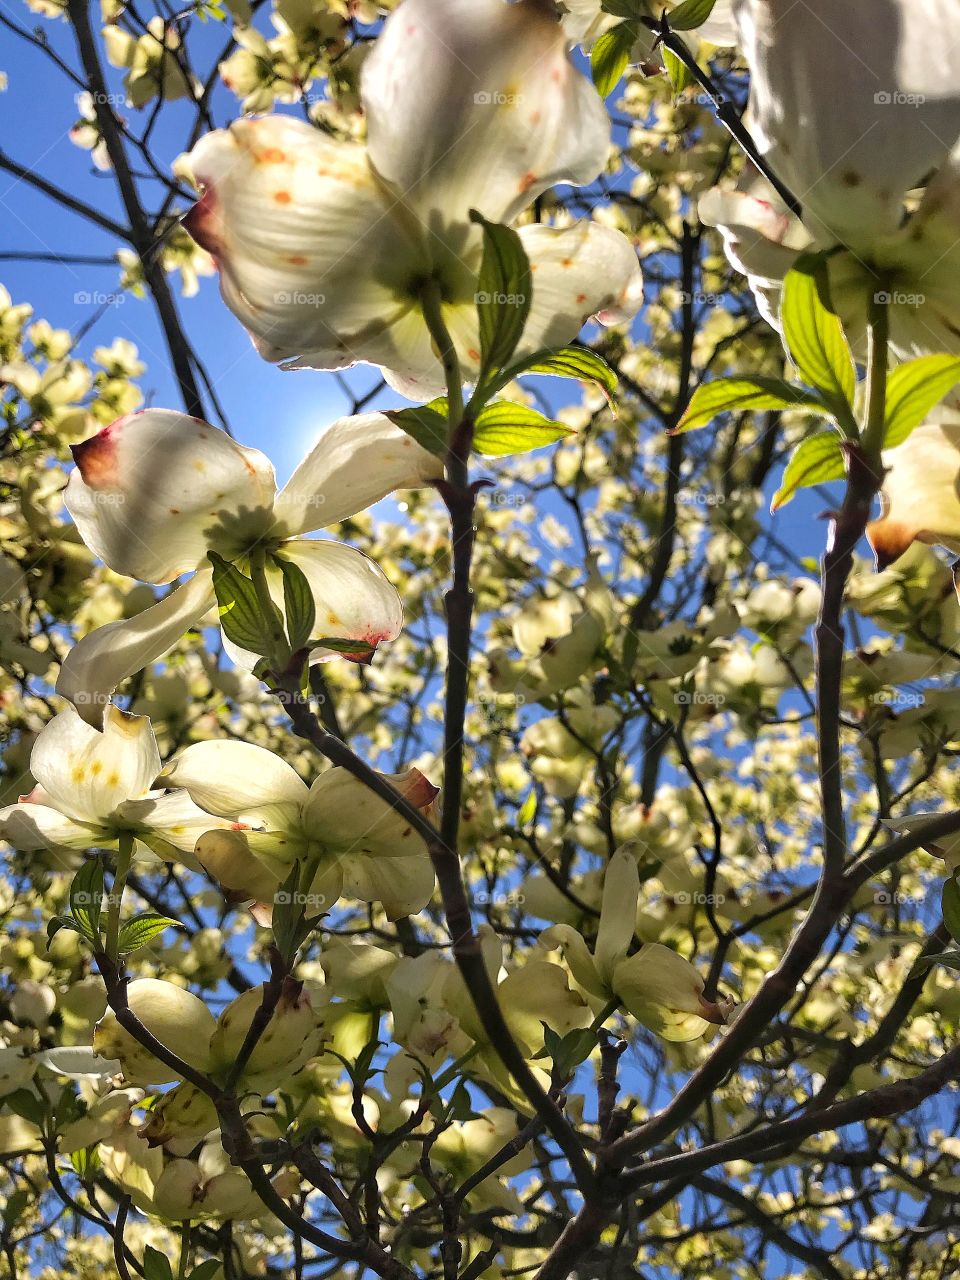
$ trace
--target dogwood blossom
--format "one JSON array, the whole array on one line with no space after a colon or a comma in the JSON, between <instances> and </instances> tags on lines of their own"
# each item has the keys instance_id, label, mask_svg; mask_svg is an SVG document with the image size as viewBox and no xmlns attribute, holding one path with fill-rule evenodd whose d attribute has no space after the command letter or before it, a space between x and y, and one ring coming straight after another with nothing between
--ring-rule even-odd
<instances>
[{"instance_id":1,"label":"dogwood blossom","mask_svg":"<svg viewBox=\"0 0 960 1280\"><path fill-rule=\"evenodd\" d=\"M609 120L595 89L567 58L563 31L545 0L407 0L387 21L363 69L362 98L368 126L367 145L335 142L301 120L279 115L238 121L201 139L182 164L204 191L184 225L219 263L224 301L250 332L261 355L286 367L343 368L361 361L379 365L392 386L413 398L426 399L444 386L440 363L421 310L422 290L432 280L442 295L441 309L469 380L481 360L476 304L483 236L468 215L476 209L492 222L511 222L544 191L560 182L583 185L600 174L609 150ZM519 354L568 343L591 315L612 322L634 315L641 299L641 277L635 250L621 233L591 221L560 229L527 224L519 232L533 271L532 305Z\"/></svg>"},{"instance_id":2,"label":"dogwood blossom","mask_svg":"<svg viewBox=\"0 0 960 1280\"><path fill-rule=\"evenodd\" d=\"M725 1023L730 1006L703 998L704 983L694 966L677 953L660 943L649 943L631 955L629 949L634 940L639 896L639 875L634 857L623 848L612 856L605 875L599 928L593 954L581 934L567 924L553 925L541 935L540 942L548 951L560 947L574 978L590 1002L600 1009L613 997L622 1003L635 1018L667 1040L684 1041L701 1037L711 1023Z\"/></svg>"},{"instance_id":3,"label":"dogwood blossom","mask_svg":"<svg viewBox=\"0 0 960 1280\"><path fill-rule=\"evenodd\" d=\"M868 526L867 534L881 570L898 559L914 541L942 545L960 554L960 498L957 491L960 478L960 414L941 405L930 419L912 432L904 443L883 453L885 475L881 492L882 515Z\"/></svg>"},{"instance_id":4,"label":"dogwood blossom","mask_svg":"<svg viewBox=\"0 0 960 1280\"><path fill-rule=\"evenodd\" d=\"M214 827L228 825L197 808L185 791L164 792L152 788L162 765L150 719L107 706L102 709L102 732L83 721L74 706L68 705L43 727L34 745L29 766L37 786L15 804L0 809L0 837L19 850L114 848L120 836L132 834L161 858L186 862L196 869L192 855L198 836Z\"/></svg>"},{"instance_id":5,"label":"dogwood blossom","mask_svg":"<svg viewBox=\"0 0 960 1280\"><path fill-rule=\"evenodd\" d=\"M114 570L146 582L164 584L190 572L192 576L158 603L134 617L105 625L86 636L66 657L56 687L88 716L121 681L160 656L216 603L207 551L241 562L255 549L281 553L302 570L311 585L317 608L317 625L324 636L365 641L372 647L399 634L403 617L400 598L376 565L358 551L334 541L305 540L297 536L339 522L397 489L422 485L443 473L441 463L379 413L343 419L330 426L278 494L272 465L262 452L238 445L223 432L199 420L169 410L150 410L121 419L73 449L76 466L63 497L85 543ZM252 669L257 657L224 641L233 660ZM282 578L278 567L267 565L269 589L282 601ZM330 650L315 650L311 662L331 656Z\"/></svg>"},{"instance_id":6,"label":"dogwood blossom","mask_svg":"<svg viewBox=\"0 0 960 1280\"><path fill-rule=\"evenodd\" d=\"M161 776L166 783L183 788L208 811L242 825L242 830L215 833L197 844L198 859L240 897L271 901L278 883L286 878L295 860L317 867L307 893L307 915L329 910L341 895L381 903L391 919L422 909L434 890L434 873L424 843L402 816L341 766L327 769L308 787L289 764L265 749L245 742L215 741L192 744L166 768ZM416 807L424 810L437 796L437 789L416 769L387 779Z\"/></svg>"},{"instance_id":7,"label":"dogwood blossom","mask_svg":"<svg viewBox=\"0 0 960 1280\"><path fill-rule=\"evenodd\" d=\"M842 5L820 0L797 5L788 0L743 0L735 7L741 45L751 70L750 130L765 161L803 205L803 227L763 183L747 182L739 192L711 191L700 202L700 217L723 232L732 264L745 271L766 313L798 248L839 249L830 261L831 296L854 342L863 331L868 300L878 288L889 295L891 342L901 354L960 349L960 309L956 284L960 261L955 229L960 173L955 145L960 135L960 44L956 39L930 40L930 33L945 11L939 0L852 0ZM927 184L918 202L915 189Z\"/></svg>"}]
</instances>

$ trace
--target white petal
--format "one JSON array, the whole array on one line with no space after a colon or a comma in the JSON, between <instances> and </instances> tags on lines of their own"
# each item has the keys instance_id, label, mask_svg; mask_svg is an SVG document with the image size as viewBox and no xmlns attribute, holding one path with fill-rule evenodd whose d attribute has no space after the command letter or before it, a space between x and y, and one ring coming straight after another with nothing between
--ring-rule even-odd
<instances>
[{"instance_id":1,"label":"white petal","mask_svg":"<svg viewBox=\"0 0 960 1280\"><path fill-rule=\"evenodd\" d=\"M634 316L642 301L642 276L636 253L628 239L616 230L592 222L581 222L567 229L559 230L538 225L523 226L519 233L531 264L533 291L531 310L518 354L530 353L541 348L556 348L567 344L575 338L586 321L595 315L605 323L616 323Z\"/></svg>"},{"instance_id":2,"label":"white petal","mask_svg":"<svg viewBox=\"0 0 960 1280\"><path fill-rule=\"evenodd\" d=\"M381 641L394 640L402 628L403 612L400 597L375 563L358 551L341 543L325 540L294 539L282 544L282 555L304 571L312 590L317 610L315 638L349 639L362 642L370 648L361 658L368 659ZM258 656L240 648L224 637L224 648L236 665L252 670L258 660ZM282 581L279 570L268 568L267 577L272 597L282 606ZM312 651L310 662L324 661L339 655L334 650L319 648Z\"/></svg>"},{"instance_id":3,"label":"white petal","mask_svg":"<svg viewBox=\"0 0 960 1280\"><path fill-rule=\"evenodd\" d=\"M422 839L412 828L406 818L343 767L334 767L321 774L312 784L304 816L305 825L315 838L331 849L354 853L369 853L399 857L425 851ZM436 796L437 790L417 769L406 774L387 778L415 808L424 809Z\"/></svg>"},{"instance_id":4,"label":"white petal","mask_svg":"<svg viewBox=\"0 0 960 1280\"><path fill-rule=\"evenodd\" d=\"M239 446L224 432L199 420L169 410L151 410L121 418L72 450L77 465L65 492L65 504L88 547L113 570L148 582L165 583L201 565L210 547L229 554L244 534L255 539L269 523L276 483L272 465L260 451Z\"/></svg>"},{"instance_id":5,"label":"white petal","mask_svg":"<svg viewBox=\"0 0 960 1280\"><path fill-rule=\"evenodd\" d=\"M236 819L241 813L252 813L267 805L303 805L307 802L308 788L291 766L266 748L242 741L214 740L190 745L164 769L158 782L171 787L184 789L201 809L224 818Z\"/></svg>"},{"instance_id":6,"label":"white petal","mask_svg":"<svg viewBox=\"0 0 960 1280\"><path fill-rule=\"evenodd\" d=\"M443 475L443 464L381 413L372 413L339 420L324 432L315 446L299 465L276 499L277 525L273 531L278 536L287 537L329 526L365 509L395 490L418 487Z\"/></svg>"},{"instance_id":7,"label":"white petal","mask_svg":"<svg viewBox=\"0 0 960 1280\"><path fill-rule=\"evenodd\" d=\"M884 453L883 460L887 470L882 489L882 517L868 525L867 533L880 567L884 568L904 553L913 541L942 545L960 552L960 422L954 414L948 420L926 423L915 429L903 444Z\"/></svg>"},{"instance_id":8,"label":"white petal","mask_svg":"<svg viewBox=\"0 0 960 1280\"><path fill-rule=\"evenodd\" d=\"M35 1055L37 1062L56 1074L77 1080L90 1079L102 1079L117 1074L121 1067L119 1060L103 1058L87 1045L74 1047L59 1047L41 1052Z\"/></svg>"},{"instance_id":9,"label":"white petal","mask_svg":"<svg viewBox=\"0 0 960 1280\"><path fill-rule=\"evenodd\" d=\"M841 5L834 0L739 0L737 11L741 45L751 70L751 131L767 161L801 201L808 226L820 220L820 235L862 249L900 223L902 197L943 161L960 133L960 30L954 6L935 0L845 0Z\"/></svg>"},{"instance_id":10,"label":"white petal","mask_svg":"<svg viewBox=\"0 0 960 1280\"><path fill-rule=\"evenodd\" d=\"M341 864L343 875L343 894L361 901L381 903L389 920L396 920L421 911L431 899L435 885L434 869L427 853L424 849L420 855L383 858L358 854L344 855Z\"/></svg>"},{"instance_id":11,"label":"white petal","mask_svg":"<svg viewBox=\"0 0 960 1280\"><path fill-rule=\"evenodd\" d=\"M77 822L45 804L35 804L25 800L0 810L0 838L12 847L26 853L41 849L83 849L99 846L99 835L109 841L109 836L99 828Z\"/></svg>"},{"instance_id":12,"label":"white petal","mask_svg":"<svg viewBox=\"0 0 960 1280\"><path fill-rule=\"evenodd\" d=\"M565 36L551 7L538 0L523 0L509 5L500 0L409 0L389 18L362 72L362 96L368 122L368 146L372 164L400 193L432 235L435 250L442 246L460 254L470 208L476 208L494 222L509 222L540 193L561 181L579 185L592 181L603 168L609 149L609 119L594 87L567 57Z\"/></svg>"},{"instance_id":13,"label":"white petal","mask_svg":"<svg viewBox=\"0 0 960 1280\"><path fill-rule=\"evenodd\" d=\"M418 232L411 233L391 212L393 201L372 173L362 146L333 141L302 120L276 115L256 120L242 119L201 139L186 160L205 192L184 222L189 232L218 262L224 301L254 337L263 356L273 361L302 358L315 368L342 368L364 360L376 362L392 350L389 327L415 305L410 282L422 277L428 265Z\"/></svg>"},{"instance_id":14,"label":"white petal","mask_svg":"<svg viewBox=\"0 0 960 1280\"><path fill-rule=\"evenodd\" d=\"M81 719L75 707L69 704L45 726L36 740L31 756L31 772L48 796L51 804L70 817L92 823L104 823L125 800L138 799L145 795L160 769L161 762L151 723L148 717L131 715L109 705L102 713L103 731L99 732Z\"/></svg>"},{"instance_id":15,"label":"white petal","mask_svg":"<svg viewBox=\"0 0 960 1280\"><path fill-rule=\"evenodd\" d=\"M199 838L205 833L231 826L227 819L211 815L196 805L184 789L155 795L125 804L121 811L124 818L137 824L141 829L138 834L151 850L164 860L182 862L194 869L199 869L199 864L192 856Z\"/></svg>"},{"instance_id":16,"label":"white petal","mask_svg":"<svg viewBox=\"0 0 960 1280\"><path fill-rule=\"evenodd\" d=\"M782 281L795 262L798 251L809 246L812 240L798 219L792 215L769 183L754 175L747 175L736 190L713 187L701 197L698 207L699 219L706 225L718 228L723 237L725 252L733 267L746 276L764 318L776 327Z\"/></svg>"},{"instance_id":17,"label":"white petal","mask_svg":"<svg viewBox=\"0 0 960 1280\"><path fill-rule=\"evenodd\" d=\"M57 682L57 692L75 703L84 719L94 724L101 720L103 709L114 689L124 680L166 653L187 630L200 619L217 602L212 587L212 571L202 570L159 602L134 617L105 625L88 634L70 651L62 666Z\"/></svg>"},{"instance_id":18,"label":"white petal","mask_svg":"<svg viewBox=\"0 0 960 1280\"><path fill-rule=\"evenodd\" d=\"M600 921L595 948L596 967L601 978L609 987L615 964L627 954L635 934L639 891L639 873L634 859L626 850L618 850L610 860L605 871Z\"/></svg>"}]
</instances>

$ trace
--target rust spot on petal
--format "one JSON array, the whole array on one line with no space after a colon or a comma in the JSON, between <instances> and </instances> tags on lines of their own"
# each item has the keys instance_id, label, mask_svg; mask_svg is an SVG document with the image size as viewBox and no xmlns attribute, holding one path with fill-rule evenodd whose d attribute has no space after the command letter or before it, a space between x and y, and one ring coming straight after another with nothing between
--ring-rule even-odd
<instances>
[{"instance_id":1,"label":"rust spot on petal","mask_svg":"<svg viewBox=\"0 0 960 1280\"><path fill-rule=\"evenodd\" d=\"M882 518L869 524L866 531L868 540L875 553L878 570L883 570L896 560L906 551L917 536L919 530L909 527L902 522L886 518Z\"/></svg>"},{"instance_id":2,"label":"rust spot on petal","mask_svg":"<svg viewBox=\"0 0 960 1280\"><path fill-rule=\"evenodd\" d=\"M111 424L89 439L71 447L72 455L85 484L95 490L118 486L119 482L117 458L117 436L126 419L118 419L115 423Z\"/></svg>"},{"instance_id":3,"label":"rust spot on petal","mask_svg":"<svg viewBox=\"0 0 960 1280\"><path fill-rule=\"evenodd\" d=\"M533 171L529 171L523 175L520 181L518 189L521 194L525 193L537 182L537 175Z\"/></svg>"},{"instance_id":4,"label":"rust spot on petal","mask_svg":"<svg viewBox=\"0 0 960 1280\"><path fill-rule=\"evenodd\" d=\"M222 233L222 221L217 200L213 189L208 187L202 196L182 219L182 224L193 239L217 261L223 252Z\"/></svg>"},{"instance_id":5,"label":"rust spot on petal","mask_svg":"<svg viewBox=\"0 0 960 1280\"><path fill-rule=\"evenodd\" d=\"M292 197L290 192L285 190L281 190L274 193L274 199L276 203L284 205L290 204L292 201Z\"/></svg>"}]
</instances>

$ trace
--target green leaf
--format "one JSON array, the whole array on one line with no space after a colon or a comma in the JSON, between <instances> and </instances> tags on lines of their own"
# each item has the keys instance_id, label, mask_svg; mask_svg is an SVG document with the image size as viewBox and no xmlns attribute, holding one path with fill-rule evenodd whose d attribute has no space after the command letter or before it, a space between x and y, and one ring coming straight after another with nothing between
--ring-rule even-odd
<instances>
[{"instance_id":1,"label":"green leaf","mask_svg":"<svg viewBox=\"0 0 960 1280\"><path fill-rule=\"evenodd\" d=\"M299 883L301 867L299 862L295 862L287 877L275 893L271 924L277 948L285 962L292 966L299 948L315 927L305 920L305 905L299 890Z\"/></svg>"},{"instance_id":2,"label":"green leaf","mask_svg":"<svg viewBox=\"0 0 960 1280\"><path fill-rule=\"evenodd\" d=\"M537 795L535 790L531 789L523 803L518 810L516 819L518 827L522 828L528 825L532 821L536 814L537 808Z\"/></svg>"},{"instance_id":3,"label":"green leaf","mask_svg":"<svg viewBox=\"0 0 960 1280\"><path fill-rule=\"evenodd\" d=\"M839 318L826 307L821 299L821 286L823 282L823 262L817 255L804 255L788 273L784 281L780 315L787 350L803 381L822 392L846 434L855 435L857 430L853 414L853 406L856 387L856 372L852 356Z\"/></svg>"},{"instance_id":4,"label":"green leaf","mask_svg":"<svg viewBox=\"0 0 960 1280\"><path fill-rule=\"evenodd\" d=\"M601 8L604 12L614 16L625 18L634 18L646 10L641 0L602 0Z\"/></svg>"},{"instance_id":5,"label":"green leaf","mask_svg":"<svg viewBox=\"0 0 960 1280\"><path fill-rule=\"evenodd\" d=\"M89 1147L70 1153L68 1157L72 1168L80 1180L85 1182L91 1180L102 1165L97 1147Z\"/></svg>"},{"instance_id":6,"label":"green leaf","mask_svg":"<svg viewBox=\"0 0 960 1280\"><path fill-rule=\"evenodd\" d=\"M955 941L960 942L960 886L956 878L952 877L944 882L941 903L944 924Z\"/></svg>"},{"instance_id":7,"label":"green leaf","mask_svg":"<svg viewBox=\"0 0 960 1280\"><path fill-rule=\"evenodd\" d=\"M684 62L665 45L662 49L664 64L674 95L678 95L695 82L692 74Z\"/></svg>"},{"instance_id":8,"label":"green leaf","mask_svg":"<svg viewBox=\"0 0 960 1280\"><path fill-rule=\"evenodd\" d=\"M891 448L903 443L934 407L960 380L960 358L942 353L920 357L896 367L887 375L884 448Z\"/></svg>"},{"instance_id":9,"label":"green leaf","mask_svg":"<svg viewBox=\"0 0 960 1280\"><path fill-rule=\"evenodd\" d=\"M679 433L703 427L721 413L736 411L766 411L802 409L821 415L829 412L818 395L804 387L778 378L762 376L721 378L701 384L694 392L674 432Z\"/></svg>"},{"instance_id":10,"label":"green leaf","mask_svg":"<svg viewBox=\"0 0 960 1280\"><path fill-rule=\"evenodd\" d=\"M5 1108L31 1123L38 1126L42 1125L46 1114L46 1109L41 1099L28 1088L20 1088L5 1095L3 1101Z\"/></svg>"},{"instance_id":11,"label":"green leaf","mask_svg":"<svg viewBox=\"0 0 960 1280\"><path fill-rule=\"evenodd\" d=\"M144 1252L143 1267L145 1280L173 1280L173 1274L170 1261L165 1254L151 1246L147 1245Z\"/></svg>"},{"instance_id":12,"label":"green leaf","mask_svg":"<svg viewBox=\"0 0 960 1280\"><path fill-rule=\"evenodd\" d=\"M846 468L841 439L833 429L820 432L803 440L795 450L784 471L780 487L771 500L771 512L775 512L790 502L800 488L845 478Z\"/></svg>"},{"instance_id":13,"label":"green leaf","mask_svg":"<svg viewBox=\"0 0 960 1280\"><path fill-rule=\"evenodd\" d=\"M62 929L67 929L77 933L81 936L85 936L75 920L71 917L58 915L51 918L47 925L47 946Z\"/></svg>"},{"instance_id":14,"label":"green leaf","mask_svg":"<svg viewBox=\"0 0 960 1280\"><path fill-rule=\"evenodd\" d=\"M179 921L154 912L146 912L133 917L124 923L119 931L118 942L119 951L124 954L132 952L146 945L170 927L183 928Z\"/></svg>"},{"instance_id":15,"label":"green leaf","mask_svg":"<svg viewBox=\"0 0 960 1280\"><path fill-rule=\"evenodd\" d=\"M221 1266L220 1259L212 1258L204 1261L194 1268L188 1275L187 1280L211 1280L218 1272Z\"/></svg>"},{"instance_id":16,"label":"green leaf","mask_svg":"<svg viewBox=\"0 0 960 1280\"><path fill-rule=\"evenodd\" d=\"M483 374L502 367L509 361L522 335L532 301L532 277L526 252L517 232L506 226L489 222L474 209L470 214L471 220L483 228L484 243L476 299L482 359Z\"/></svg>"},{"instance_id":17,"label":"green leaf","mask_svg":"<svg viewBox=\"0 0 960 1280\"><path fill-rule=\"evenodd\" d=\"M85 862L75 876L69 889L69 906L78 932L94 945L99 942L99 927L104 895L104 871L102 859L92 858Z\"/></svg>"},{"instance_id":18,"label":"green leaf","mask_svg":"<svg viewBox=\"0 0 960 1280\"><path fill-rule=\"evenodd\" d=\"M717 0L685 0L669 12L668 19L671 30L680 31L695 29L702 25L709 17Z\"/></svg>"},{"instance_id":19,"label":"green leaf","mask_svg":"<svg viewBox=\"0 0 960 1280\"><path fill-rule=\"evenodd\" d=\"M208 557L213 567L213 584L217 599L221 625L225 634L230 641L242 648L258 654L267 655L273 646L273 635L271 624L263 616L253 581L218 554L210 550ZM281 622L279 612L275 621Z\"/></svg>"},{"instance_id":20,"label":"green leaf","mask_svg":"<svg viewBox=\"0 0 960 1280\"><path fill-rule=\"evenodd\" d=\"M21 1216L29 1202L29 1193L25 1190L21 1189L10 1194L1 1214L5 1230L8 1233L15 1225Z\"/></svg>"},{"instance_id":21,"label":"green leaf","mask_svg":"<svg viewBox=\"0 0 960 1280\"><path fill-rule=\"evenodd\" d=\"M938 963L954 970L960 970L960 950L949 950L919 959L914 967L917 972L923 972L930 969L933 965Z\"/></svg>"},{"instance_id":22,"label":"green leaf","mask_svg":"<svg viewBox=\"0 0 960 1280\"><path fill-rule=\"evenodd\" d=\"M340 654L347 659L361 663L369 662L375 652L375 647L368 642L356 640L331 637L320 637L310 641L308 646L311 650L321 648L327 649Z\"/></svg>"},{"instance_id":23,"label":"green leaf","mask_svg":"<svg viewBox=\"0 0 960 1280\"><path fill-rule=\"evenodd\" d=\"M601 97L606 98L614 89L622 77L630 62L630 56L638 34L636 26L633 22L624 22L600 35L594 44L590 57L592 78L595 86Z\"/></svg>"},{"instance_id":24,"label":"green leaf","mask_svg":"<svg viewBox=\"0 0 960 1280\"><path fill-rule=\"evenodd\" d=\"M444 456L447 449L448 423L446 397L421 406L399 410L387 411L386 416L420 445L437 456Z\"/></svg>"},{"instance_id":25,"label":"green leaf","mask_svg":"<svg viewBox=\"0 0 960 1280\"><path fill-rule=\"evenodd\" d=\"M517 375L538 373L595 382L608 397L615 395L618 388L617 374L602 357L588 348L564 347L549 356L517 370Z\"/></svg>"},{"instance_id":26,"label":"green leaf","mask_svg":"<svg viewBox=\"0 0 960 1280\"><path fill-rule=\"evenodd\" d=\"M551 1054L555 1065L564 1077L570 1076L581 1063L586 1060L597 1046L598 1038L596 1032L588 1028L578 1028L566 1033L560 1040L555 1052Z\"/></svg>"},{"instance_id":27,"label":"green leaf","mask_svg":"<svg viewBox=\"0 0 960 1280\"><path fill-rule=\"evenodd\" d=\"M526 452L555 442L575 432L563 424L547 418L535 410L506 401L496 401L485 406L477 416L474 430L473 447L478 453L488 456L501 456Z\"/></svg>"},{"instance_id":28,"label":"green leaf","mask_svg":"<svg viewBox=\"0 0 960 1280\"><path fill-rule=\"evenodd\" d=\"M307 647L316 620L316 605L308 579L298 565L277 555L273 561L280 569L283 580L284 607L286 618L286 630L291 649L295 653Z\"/></svg>"}]
</instances>

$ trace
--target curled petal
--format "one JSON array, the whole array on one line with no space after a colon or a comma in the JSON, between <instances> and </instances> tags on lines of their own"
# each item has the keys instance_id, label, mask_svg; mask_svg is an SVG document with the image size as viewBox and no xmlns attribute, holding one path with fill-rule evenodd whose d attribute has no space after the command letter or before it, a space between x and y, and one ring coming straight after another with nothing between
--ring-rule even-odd
<instances>
[{"instance_id":1,"label":"curled petal","mask_svg":"<svg viewBox=\"0 0 960 1280\"><path fill-rule=\"evenodd\" d=\"M806 221L819 224L818 236L864 249L878 235L894 231L900 222L903 196L942 163L960 133L960 45L955 38L931 40L930 31L956 30L956 20L942 0L847 0L841 5L832 0L741 0L736 9L742 47L751 71L751 131L767 161L803 203Z\"/></svg>"},{"instance_id":2,"label":"curled petal","mask_svg":"<svg viewBox=\"0 0 960 1280\"><path fill-rule=\"evenodd\" d=\"M915 429L903 444L885 453L883 459L887 471L881 492L882 516L867 527L867 535L876 555L879 568L884 568L905 552L913 541L942 545L954 551L960 551L960 421L928 422Z\"/></svg>"},{"instance_id":3,"label":"curled petal","mask_svg":"<svg viewBox=\"0 0 960 1280\"><path fill-rule=\"evenodd\" d=\"M201 809L224 818L236 819L242 814L252 814L266 806L301 806L307 802L308 788L291 766L271 751L252 743L229 740L216 740L191 744L166 767L158 780L161 784L185 790Z\"/></svg>"},{"instance_id":4,"label":"curled petal","mask_svg":"<svg viewBox=\"0 0 960 1280\"><path fill-rule=\"evenodd\" d=\"M609 151L609 119L595 88L567 57L565 36L552 5L539 0L444 0L409 0L388 19L363 72L362 94L368 122L370 162L420 218L429 235L461 254L470 210L476 208L492 221L509 222L541 193L561 181L578 185L592 181L602 169Z\"/></svg>"},{"instance_id":5,"label":"curled petal","mask_svg":"<svg viewBox=\"0 0 960 1280\"><path fill-rule=\"evenodd\" d=\"M305 826L330 848L344 852L380 854L389 857L401 857L413 854L426 854L422 840L405 817L344 768L334 767L319 776L312 785L304 816ZM408 774L389 779L415 807L423 809L435 798L437 791L418 770L411 770Z\"/></svg>"},{"instance_id":6,"label":"curled petal","mask_svg":"<svg viewBox=\"0 0 960 1280\"><path fill-rule=\"evenodd\" d=\"M604 323L618 323L633 317L642 302L642 275L635 250L628 239L618 231L592 222L583 222L562 230L536 225L523 226L518 232L531 263L533 290L532 305L518 354L565 345L575 338L586 321L595 316Z\"/></svg>"},{"instance_id":7,"label":"curled petal","mask_svg":"<svg viewBox=\"0 0 960 1280\"><path fill-rule=\"evenodd\" d=\"M602 980L609 986L615 964L627 954L635 934L639 891L639 875L635 859L626 850L620 849L612 856L605 872L600 921L595 949L596 966Z\"/></svg>"},{"instance_id":8,"label":"curled petal","mask_svg":"<svg viewBox=\"0 0 960 1280\"><path fill-rule=\"evenodd\" d=\"M186 631L203 617L215 603L211 571L200 571L159 602L134 617L105 625L88 634L67 654L57 681L57 692L74 703L84 719L93 724L99 721L112 693L121 682L167 652Z\"/></svg>"},{"instance_id":9,"label":"curled petal","mask_svg":"<svg viewBox=\"0 0 960 1280\"><path fill-rule=\"evenodd\" d=\"M367 902L380 902L389 920L396 920L420 911L431 900L435 885L435 877L432 865L428 857L421 855L381 858L359 854L351 854L343 857L343 894Z\"/></svg>"},{"instance_id":10,"label":"curled petal","mask_svg":"<svg viewBox=\"0 0 960 1280\"><path fill-rule=\"evenodd\" d=\"M98 731L83 721L74 706L68 705L45 726L36 740L31 757L31 772L49 798L49 802L63 813L82 822L103 823L124 801L143 798L160 768L160 757L149 717L131 715L113 706L106 706L101 713L103 732Z\"/></svg>"},{"instance_id":11,"label":"curled petal","mask_svg":"<svg viewBox=\"0 0 960 1280\"><path fill-rule=\"evenodd\" d=\"M366 508L396 490L420 486L443 475L443 462L418 444L381 413L372 413L339 420L329 427L294 472L276 499L277 524L272 532L284 538L330 526Z\"/></svg>"},{"instance_id":12,"label":"curled petal","mask_svg":"<svg viewBox=\"0 0 960 1280\"><path fill-rule=\"evenodd\" d=\"M110 834L65 816L56 809L44 804L36 804L24 799L15 804L0 809L0 839L14 848L26 852L40 850L85 849L98 844L98 837L109 840Z\"/></svg>"},{"instance_id":13,"label":"curled petal","mask_svg":"<svg viewBox=\"0 0 960 1280\"><path fill-rule=\"evenodd\" d=\"M313 367L334 369L367 360L375 362L393 352L390 327L414 306L410 281L423 276L428 261L418 237L390 212L394 202L371 171L363 147L333 141L303 121L278 115L237 121L227 130L214 131L200 140L186 160L205 194L184 221L189 233L218 261L223 299L253 337L263 357L275 362L299 359Z\"/></svg>"},{"instance_id":14,"label":"curled petal","mask_svg":"<svg viewBox=\"0 0 960 1280\"><path fill-rule=\"evenodd\" d=\"M268 522L276 487L272 464L260 451L239 446L224 432L196 419L169 410L149 410L122 418L72 449L78 469L71 474L64 501L87 546L113 570L147 582L165 583L203 564L208 548L227 549L245 526L255 538Z\"/></svg>"}]
</instances>

